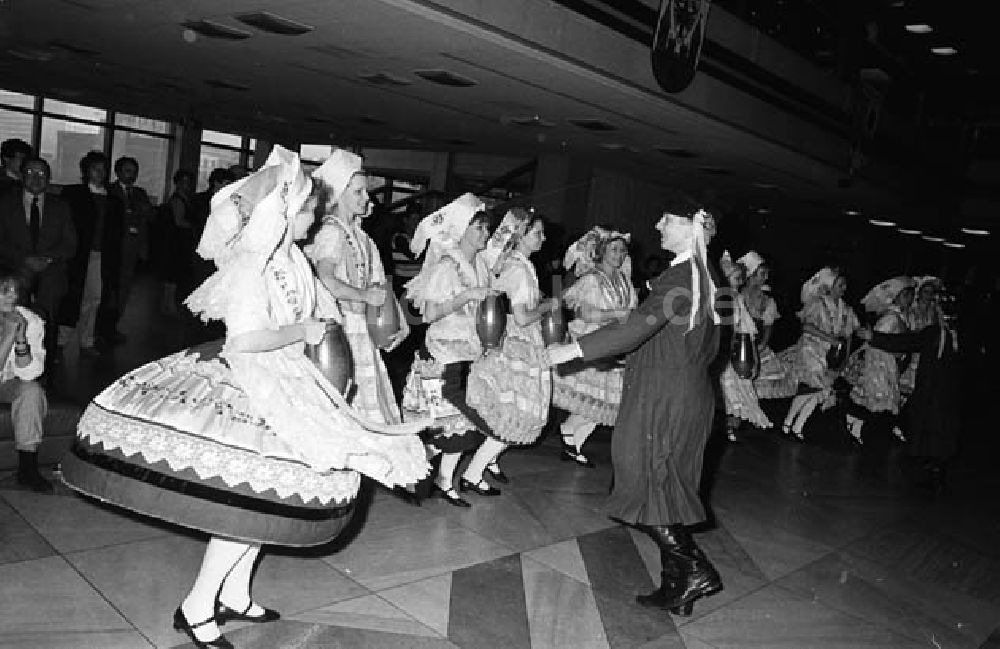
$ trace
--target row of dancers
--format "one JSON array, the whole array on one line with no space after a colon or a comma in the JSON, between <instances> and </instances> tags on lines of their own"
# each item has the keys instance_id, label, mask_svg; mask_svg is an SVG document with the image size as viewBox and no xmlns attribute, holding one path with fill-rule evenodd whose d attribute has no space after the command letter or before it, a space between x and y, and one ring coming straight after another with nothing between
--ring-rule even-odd
<instances>
[{"instance_id":1,"label":"row of dancers","mask_svg":"<svg viewBox=\"0 0 1000 649\"><path fill-rule=\"evenodd\" d=\"M638 602L685 615L696 600L722 588L720 577L688 529L706 518L698 493L704 449L714 418L716 389L708 370L720 346L717 289L705 250L716 229L713 215L688 197L673 197L656 226L662 248L675 254L668 269L649 282L649 295L640 303L630 280L629 234L595 227L569 248L566 262L578 278L562 297L574 312L570 342L545 346L540 323L562 300L544 297L530 258L545 242L544 223L538 215L512 208L492 233L481 201L469 193L422 219L412 239L413 253L425 255L421 269L404 290L429 327L398 404L381 355L397 347L409 333L400 306L387 298L385 275L377 249L360 224L371 209L361 157L339 149L307 178L297 155L276 145L263 168L214 195L198 254L218 268L185 302L194 314L226 324L226 339L187 349L129 372L95 397L80 420L74 448L61 465L68 486L104 501L205 532L211 536L198 576L173 615L174 626L200 647L232 647L218 627L231 620L269 622L281 616L251 597L251 576L263 545L307 546L328 543L349 521L362 474L390 488L413 486L430 474L442 497L455 506L471 506L461 492L493 497L507 478L497 461L506 447L536 442L554 405L570 413L561 430L567 458L589 465L581 450L588 436L599 424L615 424L612 449L615 478L608 504L609 515L650 535L661 549L662 583ZM787 369L791 352L776 355L767 348L769 327L779 315L766 290L766 263L756 254L736 262L747 278L739 301L764 350L761 375L726 398L736 416L748 413L748 398L787 392L809 373ZM837 337L857 329L857 319L842 300L843 278L826 268L803 287L804 335L794 354L813 363ZM322 343L332 319L343 328L353 362L354 395L349 401L304 354L306 346ZM505 293L511 313L499 348L486 352L476 330L476 310L485 297ZM401 329L380 347L370 335L366 315L369 306L400 309ZM318 214L322 222L311 243L301 247ZM473 453L461 476L456 475L463 453Z\"/></svg>"}]
</instances>

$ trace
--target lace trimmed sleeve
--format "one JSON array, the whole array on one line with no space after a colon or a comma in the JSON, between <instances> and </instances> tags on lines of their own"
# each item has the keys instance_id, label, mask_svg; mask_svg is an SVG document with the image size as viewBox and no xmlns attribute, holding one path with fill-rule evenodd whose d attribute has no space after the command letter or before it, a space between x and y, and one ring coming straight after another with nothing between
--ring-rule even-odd
<instances>
[{"instance_id":1,"label":"lace trimmed sleeve","mask_svg":"<svg viewBox=\"0 0 1000 649\"><path fill-rule=\"evenodd\" d=\"M568 307L575 310L585 306L599 307L601 299L599 283L596 276L592 273L588 273L579 279L569 288L563 293L563 299Z\"/></svg>"},{"instance_id":2,"label":"lace trimmed sleeve","mask_svg":"<svg viewBox=\"0 0 1000 649\"><path fill-rule=\"evenodd\" d=\"M521 264L508 262L504 266L494 284L494 288L507 294L512 305L520 304L534 307L538 299L539 293L537 282Z\"/></svg>"},{"instance_id":3,"label":"lace trimmed sleeve","mask_svg":"<svg viewBox=\"0 0 1000 649\"><path fill-rule=\"evenodd\" d=\"M325 260L334 264L336 269L335 273L338 278L346 278L346 266L353 253L349 248L345 234L341 227L334 224L326 224L315 235L313 243L305 247L304 251L309 259L316 265L320 260Z\"/></svg>"}]
</instances>

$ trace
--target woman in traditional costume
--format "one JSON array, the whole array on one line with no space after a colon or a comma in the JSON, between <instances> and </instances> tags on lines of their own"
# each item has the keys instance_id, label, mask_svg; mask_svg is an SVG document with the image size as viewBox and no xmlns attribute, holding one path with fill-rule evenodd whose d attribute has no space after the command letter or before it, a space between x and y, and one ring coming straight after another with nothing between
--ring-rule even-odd
<instances>
[{"instance_id":1,"label":"woman in traditional costume","mask_svg":"<svg viewBox=\"0 0 1000 649\"><path fill-rule=\"evenodd\" d=\"M576 316L567 327L574 339L598 329L607 323L626 318L629 312L637 306L637 296L631 282L631 263L628 253L630 235L595 227L572 245L566 252L563 265L579 278L563 295L566 305L574 310ZM553 374L553 404L571 413L561 427L563 445L562 458L589 467L595 466L582 452L584 444L597 425L614 425L622 392L622 369L617 358L602 362L570 365Z\"/></svg>"},{"instance_id":2,"label":"woman in traditional costume","mask_svg":"<svg viewBox=\"0 0 1000 649\"><path fill-rule=\"evenodd\" d=\"M489 293L489 274L478 256L489 238L489 217L483 210L486 206L472 194L466 194L421 220L410 243L412 253L418 257L426 251L424 262L417 276L406 284L406 295L429 324L423 347L415 356L407 381L403 399L403 418L430 417L434 419L429 445L440 453L435 485L444 499L452 505L466 507L471 506L454 488L454 475L463 453L473 450L483 441L484 422L465 402L465 391L470 365L484 354L476 330L476 308Z\"/></svg>"},{"instance_id":3,"label":"woman in traditional costume","mask_svg":"<svg viewBox=\"0 0 1000 649\"><path fill-rule=\"evenodd\" d=\"M332 541L347 523L362 473L390 486L418 482L429 468L417 433L426 421L392 427L369 421L350 406L304 354L304 345L320 343L326 324L317 318L335 316L332 300L325 300L307 261L292 240L304 237L313 219L311 211L299 209L310 195L310 181L303 175L297 155L276 146L264 166L251 176L220 191L212 200L212 210L197 252L216 263L219 269L186 300L189 308L204 319L221 320L227 329L224 345L216 341L154 361L122 377L97 396L82 415L73 450L61 463L64 479L73 489L119 506L209 533L211 537L196 582L174 614L174 627L188 634L197 647L233 647L217 627L229 620L268 622L280 616L254 602L249 591L252 572L262 544L308 546Z\"/></svg>"},{"instance_id":4,"label":"woman in traditional costume","mask_svg":"<svg viewBox=\"0 0 1000 649\"><path fill-rule=\"evenodd\" d=\"M892 428L902 404L900 385L901 369L908 360L908 355L896 355L866 344L852 360L860 369L860 374L852 379L851 400L863 409L861 416L849 415L848 422L853 436L863 442L868 457L881 458L892 433ZM878 317L874 328L877 333L900 334L908 332L907 313L913 300L913 280L906 276L899 276L884 281L872 288L862 301L863 307Z\"/></svg>"},{"instance_id":5,"label":"woman in traditional costume","mask_svg":"<svg viewBox=\"0 0 1000 649\"><path fill-rule=\"evenodd\" d=\"M856 314L843 298L847 287L846 278L835 268L823 267L803 284L800 295L803 307L797 314L804 328L799 342L780 354L783 362L791 364L798 383L807 387L809 393L795 395L783 425L784 432L802 441L804 424L818 406L825 410L837 403L833 386L843 367L827 365L830 351L846 360L852 335L861 326Z\"/></svg>"},{"instance_id":6,"label":"woman in traditional costume","mask_svg":"<svg viewBox=\"0 0 1000 649\"><path fill-rule=\"evenodd\" d=\"M710 434L715 407L715 391L709 368L719 349L719 318L714 309L716 289L707 264L706 244L715 231L714 218L693 200L681 196L669 204L657 226L661 234L661 247L676 254L668 269L650 282L651 294L625 320L613 322L569 344L550 345L547 354L553 365L579 358L590 361L627 354L622 399L612 439L612 457L615 480L607 508L611 517L648 533L658 544L663 571L661 586L651 594L637 597L641 605L662 607L676 613L689 614L694 601L723 587L718 573L694 541L688 528L707 519L699 494L704 450Z\"/></svg>"},{"instance_id":7,"label":"woman in traditional costume","mask_svg":"<svg viewBox=\"0 0 1000 649\"><path fill-rule=\"evenodd\" d=\"M726 428L729 441L737 442L736 432L742 420L760 428L771 428L773 424L760 407L753 379L740 377L729 362L720 376L720 383L727 416ZM733 332L738 335L751 335L756 346L759 331L745 303L742 289L747 277L748 269L742 262L746 259L747 254L734 264L727 250L720 260L720 265L733 291Z\"/></svg>"},{"instance_id":8,"label":"woman in traditional costume","mask_svg":"<svg viewBox=\"0 0 1000 649\"><path fill-rule=\"evenodd\" d=\"M743 302L754 323L757 333L756 340L760 364L758 376L753 380L758 399L779 399L793 397L797 391L798 383L790 365L784 363L769 345L775 322L781 317L767 283L770 271L765 259L758 253L751 250L742 256L736 261L745 269L746 279L740 291Z\"/></svg>"},{"instance_id":9,"label":"woman in traditional costume","mask_svg":"<svg viewBox=\"0 0 1000 649\"><path fill-rule=\"evenodd\" d=\"M344 149L338 149L311 175L327 192L322 224L312 243L306 247L306 254L313 263L319 278L336 300L343 315L343 325L353 358L355 391L351 404L370 420L392 424L401 421L396 399L383 359L369 332L366 314L368 306L400 309L394 300L387 301L386 277L377 247L361 226L361 220L370 214L371 204L360 157ZM406 319L400 311L399 318L401 329L385 349L391 352L408 334Z\"/></svg>"},{"instance_id":10,"label":"woman in traditional costume","mask_svg":"<svg viewBox=\"0 0 1000 649\"><path fill-rule=\"evenodd\" d=\"M942 323L943 317L937 297L943 286L942 282L939 278L932 276L913 277L916 290L915 299L907 312L907 325L910 332L918 332L930 326ZM910 357L910 362L899 379L904 405L915 388L916 375L920 359L920 353L913 353Z\"/></svg>"},{"instance_id":11,"label":"woman in traditional costume","mask_svg":"<svg viewBox=\"0 0 1000 649\"><path fill-rule=\"evenodd\" d=\"M476 452L465 471L459 485L461 491L469 490L481 495L498 495L500 491L483 478L485 470L502 483L509 481L496 460L509 445L527 445L536 442L547 421L551 400L551 373L545 361L540 319L554 308L555 300L543 300L537 276L529 257L540 249L545 238L542 218L516 207L506 214L481 254L492 275L490 288L505 293L510 303L511 313L507 321L506 334L500 348L472 365L468 382L466 399L488 425L487 438Z\"/></svg>"}]
</instances>

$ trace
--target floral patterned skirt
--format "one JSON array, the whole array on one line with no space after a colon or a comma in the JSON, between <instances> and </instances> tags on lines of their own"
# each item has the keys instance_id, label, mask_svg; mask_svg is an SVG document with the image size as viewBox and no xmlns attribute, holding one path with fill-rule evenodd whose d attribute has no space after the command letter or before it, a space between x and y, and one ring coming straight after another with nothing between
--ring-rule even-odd
<instances>
[{"instance_id":1,"label":"floral patterned skirt","mask_svg":"<svg viewBox=\"0 0 1000 649\"><path fill-rule=\"evenodd\" d=\"M472 361L466 361L442 364L435 361L425 351L416 353L404 388L402 406L402 413L404 420L433 418L435 426L426 429L427 443L446 453L461 453L476 448L483 440L482 430L487 427L478 414L467 405L465 399L466 384Z\"/></svg>"},{"instance_id":2,"label":"floral patterned skirt","mask_svg":"<svg viewBox=\"0 0 1000 649\"><path fill-rule=\"evenodd\" d=\"M552 377L552 404L596 423L606 425L614 425L623 391L623 369L616 361L591 363L574 361L554 371Z\"/></svg>"},{"instance_id":3,"label":"floral patterned skirt","mask_svg":"<svg viewBox=\"0 0 1000 649\"><path fill-rule=\"evenodd\" d=\"M764 347L760 352L760 370L758 376L753 381L753 386L758 399L778 399L789 398L795 395L798 389L798 379L794 372L791 364L777 354L769 347Z\"/></svg>"},{"instance_id":4,"label":"floral patterned skirt","mask_svg":"<svg viewBox=\"0 0 1000 649\"><path fill-rule=\"evenodd\" d=\"M501 347L473 363L469 376L466 397L468 404L476 410L489 427L487 433L508 444L525 445L535 443L548 420L552 389L551 371L543 361L544 345L538 323L521 328L509 320L507 332Z\"/></svg>"},{"instance_id":5,"label":"floral patterned skirt","mask_svg":"<svg viewBox=\"0 0 1000 649\"><path fill-rule=\"evenodd\" d=\"M221 341L215 341L154 361L122 377L97 396L82 415L73 449L62 461L63 478L70 487L85 494L134 511L213 534L256 543L302 546L321 544L335 538L348 523L361 478L353 469L317 471L298 459L254 410L246 393L235 380L227 360L220 356Z\"/></svg>"},{"instance_id":6,"label":"floral patterned skirt","mask_svg":"<svg viewBox=\"0 0 1000 649\"><path fill-rule=\"evenodd\" d=\"M730 363L723 372L720 379L723 397L727 414L744 420L760 428L769 428L774 426L760 407L753 380L741 378L736 373Z\"/></svg>"}]
</instances>

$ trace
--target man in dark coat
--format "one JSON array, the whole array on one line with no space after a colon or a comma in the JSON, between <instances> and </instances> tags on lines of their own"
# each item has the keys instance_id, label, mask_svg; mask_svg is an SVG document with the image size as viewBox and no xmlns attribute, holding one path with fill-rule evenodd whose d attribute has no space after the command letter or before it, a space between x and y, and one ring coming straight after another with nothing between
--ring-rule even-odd
<instances>
[{"instance_id":1,"label":"man in dark coat","mask_svg":"<svg viewBox=\"0 0 1000 649\"><path fill-rule=\"evenodd\" d=\"M117 181L109 186L107 191L110 220L115 223L121 222L121 235L119 257L119 274L117 284L117 302L109 307L108 317L114 321L107 324L109 342L120 343L125 341L125 336L117 326L123 314L130 296L136 267L140 259L148 256L148 246L149 228L154 215L154 209L145 189L135 185L139 171L138 161L134 157L122 156L113 164Z\"/></svg>"},{"instance_id":2,"label":"man in dark coat","mask_svg":"<svg viewBox=\"0 0 1000 649\"><path fill-rule=\"evenodd\" d=\"M58 308L67 290L67 264L76 252L76 234L68 206L58 197L47 193L50 171L48 163L41 158L28 158L23 165L24 186L0 197L0 262L15 269L20 273L28 300L45 322L45 344L48 351L53 351L57 335L56 317Z\"/></svg>"},{"instance_id":3,"label":"man in dark coat","mask_svg":"<svg viewBox=\"0 0 1000 649\"><path fill-rule=\"evenodd\" d=\"M909 441L908 451L913 457L922 459L929 474L928 486L936 491L944 487L946 463L956 454L958 437L961 427L961 378L960 357L956 334L945 324L935 324L913 333L889 334L863 330L858 334L863 338L871 338L870 345L892 353L920 353L914 390L907 403L904 413Z\"/></svg>"},{"instance_id":4,"label":"man in dark coat","mask_svg":"<svg viewBox=\"0 0 1000 649\"><path fill-rule=\"evenodd\" d=\"M80 160L82 183L64 188L62 195L70 205L78 242L76 253L69 265L69 290L60 310L60 324L77 330L81 353L95 355L95 337L113 340L120 267L122 232L122 213L110 208L107 193L108 161L106 156L98 151L91 151Z\"/></svg>"},{"instance_id":5,"label":"man in dark coat","mask_svg":"<svg viewBox=\"0 0 1000 649\"><path fill-rule=\"evenodd\" d=\"M704 450L710 434L715 407L714 390L709 368L718 351L719 329L714 308L715 288L706 259L705 242L714 232L714 220L696 202L680 196L669 204L656 228L661 232L661 247L676 254L668 269L650 282L650 294L625 321L614 322L569 344L548 347L549 361L555 365L581 356L585 362L629 352L624 371L623 393L611 446L615 480L608 506L610 516L650 534L659 546L663 568L663 583L654 593L637 598L642 605L663 607L676 613L689 614L694 600L718 591L723 586L716 570L695 543L687 527L706 520L706 513L699 496Z\"/></svg>"}]
</instances>

